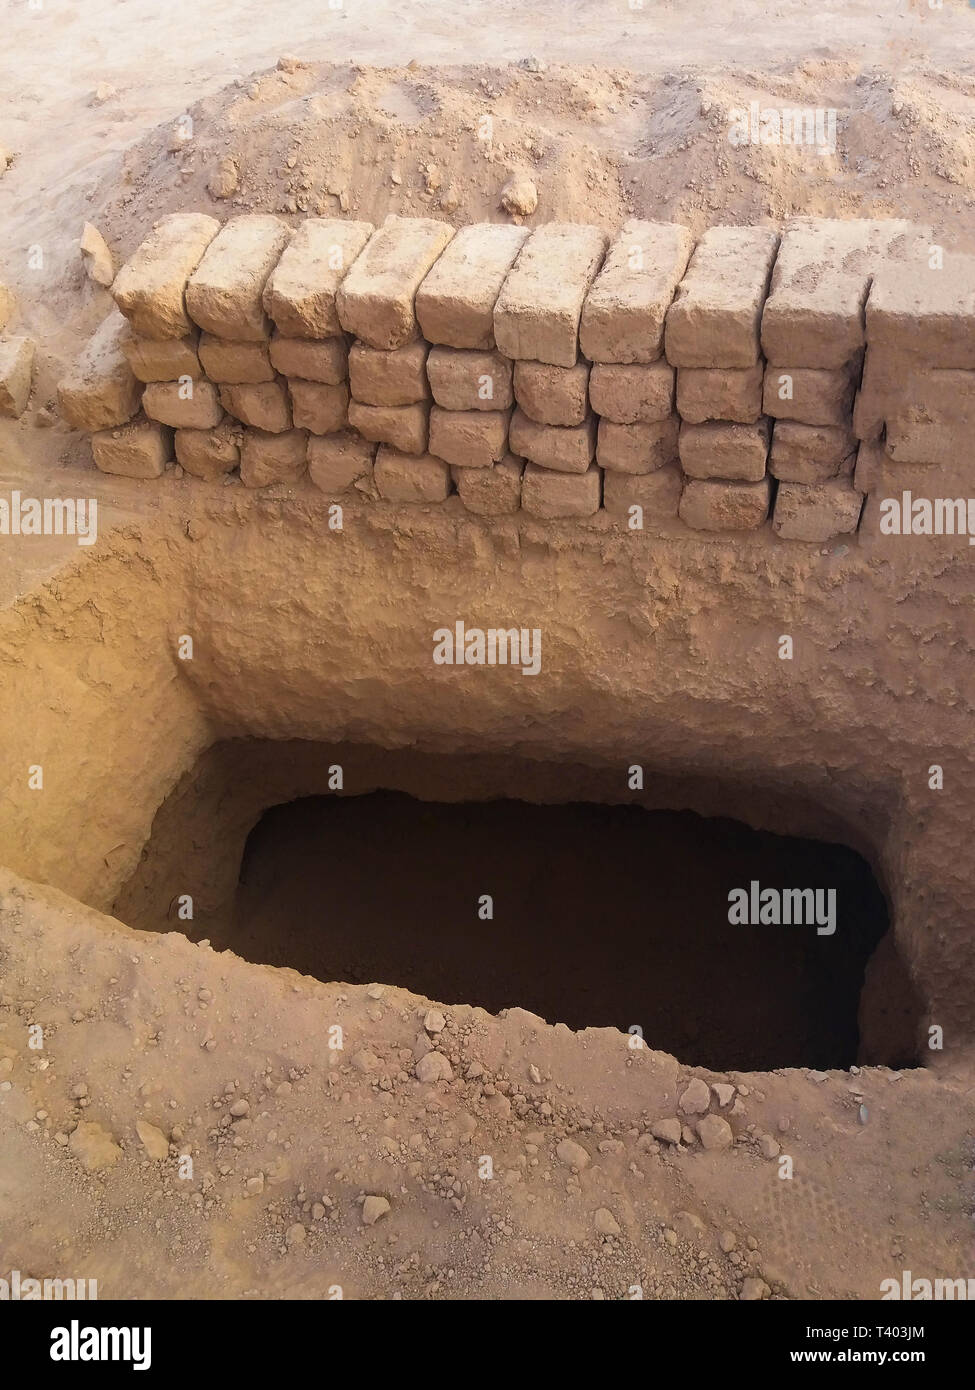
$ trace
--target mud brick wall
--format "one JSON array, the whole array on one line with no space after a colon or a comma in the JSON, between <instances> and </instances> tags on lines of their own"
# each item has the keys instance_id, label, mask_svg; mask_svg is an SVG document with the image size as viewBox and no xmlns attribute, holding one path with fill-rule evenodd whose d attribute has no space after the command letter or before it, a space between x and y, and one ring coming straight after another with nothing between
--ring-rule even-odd
<instances>
[{"instance_id":1,"label":"mud brick wall","mask_svg":"<svg viewBox=\"0 0 975 1390\"><path fill-rule=\"evenodd\" d=\"M544 519L593 517L601 508L627 525L639 506L646 524L725 534L770 526L785 540L820 542L856 531L879 449L894 461L946 463L966 446L975 406L975 259L935 255L930 229L899 221L792 220L783 227L714 227L696 242L683 226L632 220L614 236L581 224L451 226L431 219L390 217L381 225L311 218L293 230L275 216L241 216L222 225L205 215L163 217L111 287L118 309L103 323L60 388L61 410L73 426L91 433L94 461L106 472L153 479L172 464L209 481L238 470L241 483L254 489L307 478L331 498L352 494L392 504L442 503L453 493L475 515L525 512Z\"/></svg>"}]
</instances>

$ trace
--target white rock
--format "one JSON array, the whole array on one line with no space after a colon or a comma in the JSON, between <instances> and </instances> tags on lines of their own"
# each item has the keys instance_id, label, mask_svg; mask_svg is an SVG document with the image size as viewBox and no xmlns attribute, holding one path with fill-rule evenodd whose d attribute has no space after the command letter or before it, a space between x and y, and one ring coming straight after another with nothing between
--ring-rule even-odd
<instances>
[{"instance_id":1,"label":"white rock","mask_svg":"<svg viewBox=\"0 0 975 1390\"><path fill-rule=\"evenodd\" d=\"M704 1114L709 1110L711 1096L708 1084L700 1078L693 1078L680 1097L679 1107L684 1114Z\"/></svg>"}]
</instances>

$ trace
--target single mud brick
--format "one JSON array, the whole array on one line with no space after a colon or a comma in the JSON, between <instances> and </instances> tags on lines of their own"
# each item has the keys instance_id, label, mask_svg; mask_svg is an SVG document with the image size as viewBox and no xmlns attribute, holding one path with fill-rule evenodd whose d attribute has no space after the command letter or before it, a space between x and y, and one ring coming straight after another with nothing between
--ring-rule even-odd
<instances>
[{"instance_id":1,"label":"single mud brick","mask_svg":"<svg viewBox=\"0 0 975 1390\"><path fill-rule=\"evenodd\" d=\"M677 380L677 408L683 420L693 424L709 421L729 421L747 424L756 422L762 414L763 381L764 373L762 364L758 361L750 367L742 369L714 369L680 368Z\"/></svg>"},{"instance_id":2,"label":"single mud brick","mask_svg":"<svg viewBox=\"0 0 975 1390\"><path fill-rule=\"evenodd\" d=\"M689 230L681 225L628 219L611 246L604 265L591 288L582 311L580 339L583 354L596 363L650 363L662 357L665 322L677 286L685 272L693 244Z\"/></svg>"},{"instance_id":3,"label":"single mud brick","mask_svg":"<svg viewBox=\"0 0 975 1390\"><path fill-rule=\"evenodd\" d=\"M211 429L220 423L223 413L216 386L202 378L193 381L148 383L143 390L142 401L144 412L152 419L175 428L199 429L204 430ZM221 388L225 390L254 388Z\"/></svg>"},{"instance_id":4,"label":"single mud brick","mask_svg":"<svg viewBox=\"0 0 975 1390\"><path fill-rule=\"evenodd\" d=\"M293 426L289 396L285 382L280 378L272 382L253 384L220 386L219 401L229 413L246 425L265 433L282 433L291 430Z\"/></svg>"},{"instance_id":5,"label":"single mud brick","mask_svg":"<svg viewBox=\"0 0 975 1390\"><path fill-rule=\"evenodd\" d=\"M453 235L453 229L448 224L430 219L390 216L373 235L339 287L336 296L338 315L343 328L373 348L390 350L402 347L419 335L415 311L415 296L419 286Z\"/></svg>"},{"instance_id":6,"label":"single mud brick","mask_svg":"<svg viewBox=\"0 0 975 1390\"><path fill-rule=\"evenodd\" d=\"M445 500L451 489L450 466L443 460L428 454L408 454L383 444L379 449L375 463L375 480L380 496L387 501L407 503L438 503Z\"/></svg>"},{"instance_id":7,"label":"single mud brick","mask_svg":"<svg viewBox=\"0 0 975 1390\"><path fill-rule=\"evenodd\" d=\"M731 531L755 529L761 526L767 518L771 497L771 480L767 477L760 482L731 482L712 480L700 481L690 480L685 483L679 506L679 517L691 528L708 531Z\"/></svg>"},{"instance_id":8,"label":"single mud brick","mask_svg":"<svg viewBox=\"0 0 975 1390\"><path fill-rule=\"evenodd\" d=\"M629 520L633 515L630 509L637 506L642 509L642 523L676 518L684 482L680 467L674 462L652 472L640 475L614 471L605 471L603 483L603 506L608 513L625 517Z\"/></svg>"},{"instance_id":9,"label":"single mud brick","mask_svg":"<svg viewBox=\"0 0 975 1390\"><path fill-rule=\"evenodd\" d=\"M679 440L680 460L685 473L692 479L720 479L755 482L765 477L771 430L770 422L764 418L756 423L747 425L724 422L712 422L696 425L682 423Z\"/></svg>"},{"instance_id":10,"label":"single mud brick","mask_svg":"<svg viewBox=\"0 0 975 1390\"><path fill-rule=\"evenodd\" d=\"M540 466L557 471L581 474L587 472L595 455L596 445L597 421L595 416L590 415L583 424L571 427L558 427L541 425L532 420L519 409L515 409L511 421L509 435L511 451L517 455L531 460Z\"/></svg>"},{"instance_id":11,"label":"single mud brick","mask_svg":"<svg viewBox=\"0 0 975 1390\"><path fill-rule=\"evenodd\" d=\"M429 392L426 368L429 346L422 339L395 350L378 350L360 343L353 344L349 351L349 374L352 396L361 403L376 406L405 406L429 400Z\"/></svg>"},{"instance_id":12,"label":"single mud brick","mask_svg":"<svg viewBox=\"0 0 975 1390\"><path fill-rule=\"evenodd\" d=\"M890 261L917 266L931 239L930 230L905 221L838 220L802 217L791 220L783 232L762 317L761 341L766 357L773 362L794 362L803 367L838 370L858 355L865 344L865 306L872 279Z\"/></svg>"},{"instance_id":13,"label":"single mud brick","mask_svg":"<svg viewBox=\"0 0 975 1390\"><path fill-rule=\"evenodd\" d=\"M928 260L919 259L908 265L888 265L879 270L873 281L866 306L866 335L871 350L911 354L933 368L975 369L975 256L948 254L940 269L932 269Z\"/></svg>"},{"instance_id":14,"label":"single mud brick","mask_svg":"<svg viewBox=\"0 0 975 1390\"><path fill-rule=\"evenodd\" d=\"M570 368L577 362L579 347L579 326L584 302L605 255L608 239L602 231L592 226L552 223L533 230L502 286L494 311L494 330L498 348L509 358L542 362Z\"/></svg>"},{"instance_id":15,"label":"single mud brick","mask_svg":"<svg viewBox=\"0 0 975 1390\"><path fill-rule=\"evenodd\" d=\"M381 444L387 444L399 452L414 455L421 455L426 452L429 434L429 404L421 403L399 407L373 406L363 404L353 399L349 403L348 415L350 426L370 441Z\"/></svg>"},{"instance_id":16,"label":"single mud brick","mask_svg":"<svg viewBox=\"0 0 975 1390\"><path fill-rule=\"evenodd\" d=\"M217 384L252 384L274 380L275 372L271 362L267 344L262 342L233 342L215 337L204 331L199 340L199 358L206 375Z\"/></svg>"},{"instance_id":17,"label":"single mud brick","mask_svg":"<svg viewBox=\"0 0 975 1390\"><path fill-rule=\"evenodd\" d=\"M891 459L904 464L953 464L961 458L969 458L975 433L975 372L951 369L916 372L887 420L886 451Z\"/></svg>"},{"instance_id":18,"label":"single mud brick","mask_svg":"<svg viewBox=\"0 0 975 1390\"><path fill-rule=\"evenodd\" d=\"M0 416L18 418L25 410L30 394L35 346L33 341L27 337L20 336L0 339Z\"/></svg>"},{"instance_id":19,"label":"single mud brick","mask_svg":"<svg viewBox=\"0 0 975 1390\"><path fill-rule=\"evenodd\" d=\"M145 384L156 381L174 381L185 375L194 379L204 374L198 355L199 334L195 331L183 338L163 340L145 338L133 333L130 326L121 343L123 352L137 380Z\"/></svg>"},{"instance_id":20,"label":"single mud brick","mask_svg":"<svg viewBox=\"0 0 975 1390\"><path fill-rule=\"evenodd\" d=\"M324 339L341 336L343 331L336 309L336 293L350 267L366 245L374 230L372 223L313 218L305 220L297 229L268 280L263 297L264 308L285 338ZM287 375L297 374L280 365Z\"/></svg>"},{"instance_id":21,"label":"single mud brick","mask_svg":"<svg viewBox=\"0 0 975 1390\"><path fill-rule=\"evenodd\" d=\"M538 423L559 426L579 425L585 421L588 409L588 390L590 364L580 359L573 367L560 367L538 362L518 361L514 367L514 392L516 400L526 414Z\"/></svg>"},{"instance_id":22,"label":"single mud brick","mask_svg":"<svg viewBox=\"0 0 975 1390\"><path fill-rule=\"evenodd\" d=\"M277 433L268 433L258 429L247 429L244 434L241 446L240 479L248 487L259 488L278 483L288 483L298 481L306 471L307 437L304 431L295 429Z\"/></svg>"},{"instance_id":23,"label":"single mud brick","mask_svg":"<svg viewBox=\"0 0 975 1390\"><path fill-rule=\"evenodd\" d=\"M450 411L433 405L430 415L429 452L458 467L469 468L488 468L503 457L507 451L510 412Z\"/></svg>"},{"instance_id":24,"label":"single mud brick","mask_svg":"<svg viewBox=\"0 0 975 1390\"><path fill-rule=\"evenodd\" d=\"M243 436L243 428L238 424L225 419L220 425L211 430L178 429L175 434L175 447L176 459L186 472L206 480L217 479L238 467L240 460L240 447Z\"/></svg>"},{"instance_id":25,"label":"single mud brick","mask_svg":"<svg viewBox=\"0 0 975 1390\"><path fill-rule=\"evenodd\" d=\"M271 325L263 306L263 295L268 280L290 238L290 228L277 217L264 215L245 215L229 220L209 245L187 285L186 308L191 318L207 333L236 342L261 342L269 337Z\"/></svg>"},{"instance_id":26,"label":"single mud brick","mask_svg":"<svg viewBox=\"0 0 975 1390\"><path fill-rule=\"evenodd\" d=\"M493 516L510 514L519 510L521 503L522 478L525 466L525 461L509 453L490 468L474 468L454 467L451 471L456 488L464 507L474 515Z\"/></svg>"},{"instance_id":27,"label":"single mud brick","mask_svg":"<svg viewBox=\"0 0 975 1390\"><path fill-rule=\"evenodd\" d=\"M345 383L335 385L295 380L289 383L294 423L297 428L305 429L316 435L328 435L347 429L348 423L349 389Z\"/></svg>"},{"instance_id":28,"label":"single mud brick","mask_svg":"<svg viewBox=\"0 0 975 1390\"><path fill-rule=\"evenodd\" d=\"M275 331L270 340L270 360L276 371L287 377L337 385L348 379L348 347L344 337L333 337L318 341L283 336Z\"/></svg>"},{"instance_id":29,"label":"single mud brick","mask_svg":"<svg viewBox=\"0 0 975 1390\"><path fill-rule=\"evenodd\" d=\"M849 427L852 423L852 408L857 378L850 366L839 369L819 369L768 365L765 370L763 405L764 413L776 419L787 419L810 425Z\"/></svg>"},{"instance_id":30,"label":"single mud brick","mask_svg":"<svg viewBox=\"0 0 975 1390\"><path fill-rule=\"evenodd\" d=\"M127 423L139 410L141 388L123 351L123 344L128 334L126 321L118 311L113 311L102 323L88 342L70 372L58 385L58 396L61 413L74 428L86 431L95 431Z\"/></svg>"},{"instance_id":31,"label":"single mud brick","mask_svg":"<svg viewBox=\"0 0 975 1390\"><path fill-rule=\"evenodd\" d=\"M491 349L495 347L494 308L505 279L530 233L528 228L480 222L459 230L424 279L416 294L415 309L423 336L432 343L460 349Z\"/></svg>"},{"instance_id":32,"label":"single mud brick","mask_svg":"<svg viewBox=\"0 0 975 1390\"><path fill-rule=\"evenodd\" d=\"M694 251L666 318L665 349L668 362L687 369L745 369L757 364L760 353L760 329L763 309L779 241L778 232L762 227L717 226L706 231Z\"/></svg>"},{"instance_id":33,"label":"single mud brick","mask_svg":"<svg viewBox=\"0 0 975 1390\"><path fill-rule=\"evenodd\" d=\"M307 453L309 477L316 487L328 495L341 494L372 478L377 446L350 431L325 436L309 438Z\"/></svg>"},{"instance_id":34,"label":"single mud brick","mask_svg":"<svg viewBox=\"0 0 975 1390\"><path fill-rule=\"evenodd\" d=\"M94 433L91 438L92 453L95 464L103 472L132 478L147 479L160 477L173 457L173 431L167 427L141 417L123 426Z\"/></svg>"},{"instance_id":35,"label":"single mud brick","mask_svg":"<svg viewBox=\"0 0 975 1390\"><path fill-rule=\"evenodd\" d=\"M772 475L781 481L811 484L823 482L837 474L843 464L856 453L857 442L851 430L845 428L813 426L787 421L780 421L775 424L772 439L769 466Z\"/></svg>"},{"instance_id":36,"label":"single mud brick","mask_svg":"<svg viewBox=\"0 0 975 1390\"><path fill-rule=\"evenodd\" d=\"M189 279L199 264L208 246L220 230L220 224L213 218L200 214L173 214L163 218L155 224L151 233L117 275L111 289L115 301L137 334L148 338L167 339L183 338L193 331L194 326L186 311L185 292Z\"/></svg>"},{"instance_id":37,"label":"single mud brick","mask_svg":"<svg viewBox=\"0 0 975 1390\"><path fill-rule=\"evenodd\" d=\"M633 424L664 420L674 413L675 371L667 362L660 361L655 363L622 365L594 364L590 373L589 394L592 408L598 415L618 424Z\"/></svg>"},{"instance_id":38,"label":"single mud brick","mask_svg":"<svg viewBox=\"0 0 975 1390\"><path fill-rule=\"evenodd\" d=\"M599 419L596 459L600 466L608 470L634 474L646 474L676 461L678 456L678 437L679 421L675 415L662 421L646 422L629 425L620 425L606 419Z\"/></svg>"},{"instance_id":39,"label":"single mud brick","mask_svg":"<svg viewBox=\"0 0 975 1390\"><path fill-rule=\"evenodd\" d=\"M856 532L863 504L863 495L855 489L847 478L837 478L817 485L783 482L777 490L772 522L773 528L781 538L813 542L825 542L836 536Z\"/></svg>"},{"instance_id":40,"label":"single mud brick","mask_svg":"<svg viewBox=\"0 0 975 1390\"><path fill-rule=\"evenodd\" d=\"M552 471L528 461L523 475L521 504L524 511L543 519L555 519L591 516L599 510L601 501L602 472L594 463L585 472L572 474Z\"/></svg>"},{"instance_id":41,"label":"single mud brick","mask_svg":"<svg viewBox=\"0 0 975 1390\"><path fill-rule=\"evenodd\" d=\"M436 405L451 410L477 410L488 411L509 409L513 405L512 362L495 350L466 350L443 346L431 348L425 369Z\"/></svg>"}]
</instances>

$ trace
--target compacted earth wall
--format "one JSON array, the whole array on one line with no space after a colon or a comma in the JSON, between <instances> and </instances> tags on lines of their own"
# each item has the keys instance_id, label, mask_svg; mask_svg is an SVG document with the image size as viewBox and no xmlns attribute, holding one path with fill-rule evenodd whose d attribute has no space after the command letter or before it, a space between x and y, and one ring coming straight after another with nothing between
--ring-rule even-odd
<instances>
[{"instance_id":1,"label":"compacted earth wall","mask_svg":"<svg viewBox=\"0 0 975 1390\"><path fill-rule=\"evenodd\" d=\"M70 425L91 433L94 462L105 472L152 479L173 464L208 481L235 473L252 489L308 478L329 497L348 493L398 503L442 503L455 489L467 510L484 516L524 511L542 519L588 517L603 509L631 526L665 522L699 531L737 532L770 525L784 539L818 542L858 530L865 497L888 462L948 464L966 444L975 406L975 259L943 252L928 229L904 221L793 219L780 233L769 227L713 227L698 241L681 225L630 220L614 238L587 224L452 226L432 219L390 217L379 227L356 221L308 219L293 230L275 216L240 216L223 224L203 214L176 214L159 221L111 286L116 304L59 388L60 407Z\"/></svg>"}]
</instances>

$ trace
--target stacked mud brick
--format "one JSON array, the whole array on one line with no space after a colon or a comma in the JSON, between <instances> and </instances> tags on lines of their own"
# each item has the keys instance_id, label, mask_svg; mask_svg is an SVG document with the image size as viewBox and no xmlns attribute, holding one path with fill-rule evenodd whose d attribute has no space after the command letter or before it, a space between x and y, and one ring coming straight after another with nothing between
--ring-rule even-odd
<instances>
[{"instance_id":1,"label":"stacked mud brick","mask_svg":"<svg viewBox=\"0 0 975 1390\"><path fill-rule=\"evenodd\" d=\"M442 503L455 491L466 510L488 516L523 510L544 519L590 517L601 509L627 522L638 512L646 526L734 533L771 525L785 539L821 541L856 530L869 477L857 444L904 459L956 449L975 401L975 263L956 257L954 272L925 275L931 232L905 223L795 219L783 229L715 227L695 241L682 225L631 220L613 237L584 224L453 227L432 219L391 217L382 224L309 218L294 230L273 216L241 216L221 225L206 215L163 217L111 287L118 308L100 327L59 389L62 411L73 426L91 432L94 462L106 472L156 478L172 463L209 481L236 471L249 488L295 483L305 475L328 496L359 495L392 503Z\"/></svg>"}]
</instances>

